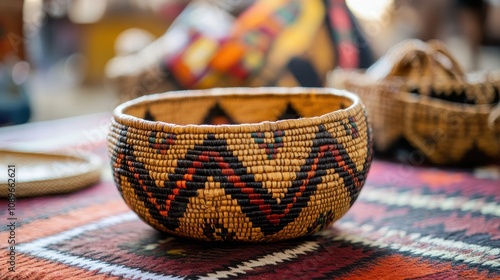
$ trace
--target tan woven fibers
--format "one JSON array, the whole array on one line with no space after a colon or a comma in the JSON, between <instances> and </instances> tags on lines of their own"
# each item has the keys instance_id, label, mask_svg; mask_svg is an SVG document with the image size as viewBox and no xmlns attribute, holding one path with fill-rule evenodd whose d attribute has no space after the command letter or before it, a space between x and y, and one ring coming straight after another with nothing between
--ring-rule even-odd
<instances>
[{"instance_id":1,"label":"tan woven fibers","mask_svg":"<svg viewBox=\"0 0 500 280\"><path fill-rule=\"evenodd\" d=\"M6 150L0 150L0 163L6 170L9 165L13 170L0 176L0 197L6 197L11 193L17 198L23 197L65 193L78 190L96 183L100 180L101 170L101 161L96 157L84 158L61 154L48 154ZM12 177L5 178L9 173ZM13 181L8 181L8 179L16 179Z\"/></svg>"},{"instance_id":2,"label":"tan woven fibers","mask_svg":"<svg viewBox=\"0 0 500 280\"><path fill-rule=\"evenodd\" d=\"M436 164L450 164L471 162L477 159L491 160L500 159L500 122L499 105L494 103L500 91L500 73L496 72L465 74L456 61L440 43L434 41L427 44L417 41L411 41L403 43L390 52L379 65L369 73L346 71L335 71L330 75L329 86L344 88L359 95L365 105L370 116L374 134L374 144L378 151L386 151L392 148L399 139L404 139L431 161ZM458 94L463 95L464 103L447 100ZM387 65L392 65L389 71L385 72ZM417 89L419 94L411 93ZM436 96L430 96L432 92Z\"/></svg>"},{"instance_id":3,"label":"tan woven fibers","mask_svg":"<svg viewBox=\"0 0 500 280\"><path fill-rule=\"evenodd\" d=\"M172 92L143 97L123 104L115 110L108 140L109 150L116 184L128 205L145 221L159 230L187 237L205 240L248 241L270 241L294 238L319 231L344 215L357 197L365 181L372 157L371 146L371 134L363 106L355 95L347 92L329 89L293 88L231 88L199 91ZM201 124L212 120L226 119L234 124Z\"/></svg>"}]
</instances>

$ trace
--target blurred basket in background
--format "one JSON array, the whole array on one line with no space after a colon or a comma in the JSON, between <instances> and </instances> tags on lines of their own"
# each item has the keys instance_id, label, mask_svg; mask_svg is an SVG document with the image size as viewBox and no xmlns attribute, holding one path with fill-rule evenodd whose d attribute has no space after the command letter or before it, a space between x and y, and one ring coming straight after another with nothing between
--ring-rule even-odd
<instances>
[{"instance_id":1,"label":"blurred basket in background","mask_svg":"<svg viewBox=\"0 0 500 280\"><path fill-rule=\"evenodd\" d=\"M432 41L426 43L416 40L408 40L397 45L365 72L335 70L329 77L329 86L344 88L359 95L367 109L374 132L374 146L378 151L390 153L403 146L419 150L429 162L436 164L484 164L500 158L500 107L498 106L500 97L500 72L465 73L455 59L439 41Z\"/></svg>"}]
</instances>

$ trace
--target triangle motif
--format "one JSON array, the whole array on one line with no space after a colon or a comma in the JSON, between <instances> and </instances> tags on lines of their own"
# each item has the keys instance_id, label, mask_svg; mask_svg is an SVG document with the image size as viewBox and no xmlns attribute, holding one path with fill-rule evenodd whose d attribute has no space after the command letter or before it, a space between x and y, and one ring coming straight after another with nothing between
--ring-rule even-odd
<instances>
[{"instance_id":1,"label":"triangle motif","mask_svg":"<svg viewBox=\"0 0 500 280\"><path fill-rule=\"evenodd\" d=\"M203 124L210 124L214 125L227 124L233 124L235 123L229 115L223 109L220 105L219 103L216 103L208 112L203 121Z\"/></svg>"},{"instance_id":2,"label":"triangle motif","mask_svg":"<svg viewBox=\"0 0 500 280\"><path fill-rule=\"evenodd\" d=\"M286 109L278 119L279 120L292 119L296 119L301 118L300 114L296 111L290 103L288 103Z\"/></svg>"}]
</instances>

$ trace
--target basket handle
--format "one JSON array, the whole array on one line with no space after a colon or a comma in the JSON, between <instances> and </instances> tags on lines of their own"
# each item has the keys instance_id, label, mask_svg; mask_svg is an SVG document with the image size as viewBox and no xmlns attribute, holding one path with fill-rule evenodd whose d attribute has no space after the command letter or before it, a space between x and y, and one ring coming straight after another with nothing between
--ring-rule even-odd
<instances>
[{"instance_id":1,"label":"basket handle","mask_svg":"<svg viewBox=\"0 0 500 280\"><path fill-rule=\"evenodd\" d=\"M428 54L426 50L421 46L416 45L412 45L399 59L395 61L393 66L386 78L395 77L405 77L411 80L418 78L419 80L423 77L431 77L430 68L430 59Z\"/></svg>"},{"instance_id":2,"label":"basket handle","mask_svg":"<svg viewBox=\"0 0 500 280\"><path fill-rule=\"evenodd\" d=\"M500 103L498 103L491 111L488 117L488 124L489 128L500 133ZM498 123L499 124L495 125L497 121Z\"/></svg>"},{"instance_id":3,"label":"basket handle","mask_svg":"<svg viewBox=\"0 0 500 280\"><path fill-rule=\"evenodd\" d=\"M466 76L465 71L455 58L444 45L444 44L437 40L432 40L428 42L428 44L432 51L432 54L436 62L440 62L437 64L442 67L450 76L454 78L454 80L460 81L464 81L464 77ZM447 61L451 63L451 65L444 65L447 63L442 60L447 58Z\"/></svg>"},{"instance_id":4,"label":"basket handle","mask_svg":"<svg viewBox=\"0 0 500 280\"><path fill-rule=\"evenodd\" d=\"M446 77L451 81L458 82L465 82L465 72L458 62L442 43L436 40L430 40L427 44L423 43L410 42L399 49L399 56L395 61L392 68L385 78L404 77L410 85L432 84L436 78L438 71L446 73ZM440 76L440 81L443 81Z\"/></svg>"}]
</instances>

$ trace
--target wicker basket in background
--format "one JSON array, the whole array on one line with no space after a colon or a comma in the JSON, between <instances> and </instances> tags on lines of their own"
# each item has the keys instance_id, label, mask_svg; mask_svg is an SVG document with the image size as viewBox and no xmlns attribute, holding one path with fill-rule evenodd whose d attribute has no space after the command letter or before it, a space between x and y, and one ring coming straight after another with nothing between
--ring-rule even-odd
<instances>
[{"instance_id":1,"label":"wicker basket in background","mask_svg":"<svg viewBox=\"0 0 500 280\"><path fill-rule=\"evenodd\" d=\"M329 86L344 88L359 95L367 108L374 132L374 145L377 151L391 152L403 146L418 150L430 162L436 164L483 164L500 159L500 109L499 105L500 91L500 72L476 73L466 74L454 58L439 41L433 41L426 43L415 40L409 40L401 43L393 48L373 66L365 72L345 71L335 71L330 75Z\"/></svg>"},{"instance_id":2,"label":"wicker basket in background","mask_svg":"<svg viewBox=\"0 0 500 280\"><path fill-rule=\"evenodd\" d=\"M364 183L372 160L371 135L364 108L358 97L348 92L329 89L285 88L228 88L202 91L172 92L144 97L124 103L115 110L108 142L115 182L125 201L143 220L158 230L182 236L205 240L250 241L271 241L295 238L317 232L343 216L355 201Z\"/></svg>"}]
</instances>

